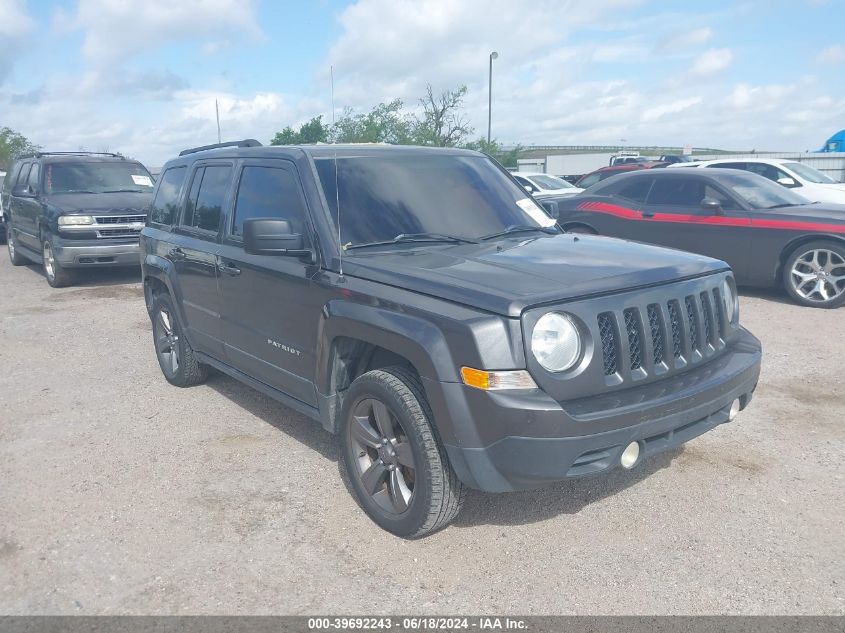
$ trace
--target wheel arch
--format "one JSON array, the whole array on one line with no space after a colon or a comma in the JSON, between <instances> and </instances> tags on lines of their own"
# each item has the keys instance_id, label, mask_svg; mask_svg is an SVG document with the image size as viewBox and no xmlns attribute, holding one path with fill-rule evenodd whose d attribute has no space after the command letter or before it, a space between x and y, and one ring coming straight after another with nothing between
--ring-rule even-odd
<instances>
[{"instance_id":1,"label":"wheel arch","mask_svg":"<svg viewBox=\"0 0 845 633\"><path fill-rule=\"evenodd\" d=\"M568 231L574 228L579 228L588 230L591 234L597 235L599 234L596 228L584 221L573 221L567 222L560 223L561 227L566 231Z\"/></svg>"},{"instance_id":2,"label":"wheel arch","mask_svg":"<svg viewBox=\"0 0 845 633\"><path fill-rule=\"evenodd\" d=\"M774 274L774 280L776 284L782 278L783 270L787 260L791 256L794 251L802 246L813 242L824 241L832 241L838 243L845 248L845 236L834 234L812 234L810 235L803 235L795 238L786 244L779 255Z\"/></svg>"}]
</instances>

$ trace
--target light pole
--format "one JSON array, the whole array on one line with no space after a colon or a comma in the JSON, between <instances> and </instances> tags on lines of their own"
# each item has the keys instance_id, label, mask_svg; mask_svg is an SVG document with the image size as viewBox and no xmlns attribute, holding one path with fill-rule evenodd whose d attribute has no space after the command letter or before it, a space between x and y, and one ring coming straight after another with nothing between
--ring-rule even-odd
<instances>
[{"instance_id":1,"label":"light pole","mask_svg":"<svg viewBox=\"0 0 845 633\"><path fill-rule=\"evenodd\" d=\"M487 135L488 149L491 142L491 132L492 110L492 72L493 60L498 58L498 53L494 51L489 54L489 77L488 108L488 131Z\"/></svg>"}]
</instances>

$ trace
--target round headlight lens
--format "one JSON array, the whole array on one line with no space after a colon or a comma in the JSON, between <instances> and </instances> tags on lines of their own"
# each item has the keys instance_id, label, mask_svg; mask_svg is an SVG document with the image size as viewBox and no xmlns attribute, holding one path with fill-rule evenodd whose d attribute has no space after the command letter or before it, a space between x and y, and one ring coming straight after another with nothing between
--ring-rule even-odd
<instances>
[{"instance_id":1,"label":"round headlight lens","mask_svg":"<svg viewBox=\"0 0 845 633\"><path fill-rule=\"evenodd\" d=\"M725 279L723 283L723 293L727 317L731 323L736 323L738 320L738 309L739 309L737 293L735 288L728 279Z\"/></svg>"},{"instance_id":2,"label":"round headlight lens","mask_svg":"<svg viewBox=\"0 0 845 633\"><path fill-rule=\"evenodd\" d=\"M560 372L573 367L581 355L581 337L575 324L569 316L561 313L551 312L541 317L537 322L534 327L531 339L531 350L538 363L545 369L551 372Z\"/></svg>"}]
</instances>

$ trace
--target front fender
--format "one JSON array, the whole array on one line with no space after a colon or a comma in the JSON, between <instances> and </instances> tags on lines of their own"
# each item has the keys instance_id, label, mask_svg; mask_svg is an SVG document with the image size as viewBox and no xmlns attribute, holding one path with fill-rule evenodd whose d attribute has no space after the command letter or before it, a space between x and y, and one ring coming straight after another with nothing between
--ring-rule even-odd
<instances>
[{"instance_id":1,"label":"front fender","mask_svg":"<svg viewBox=\"0 0 845 633\"><path fill-rule=\"evenodd\" d=\"M152 316L151 310L152 306L152 292L155 285L149 281L154 279L165 286L172 299L177 312L177 317L182 325L186 322L179 296L176 292L176 286L174 281L175 273L174 265L170 260L154 254L145 254L142 259L142 279L146 306L148 313Z\"/></svg>"}]
</instances>

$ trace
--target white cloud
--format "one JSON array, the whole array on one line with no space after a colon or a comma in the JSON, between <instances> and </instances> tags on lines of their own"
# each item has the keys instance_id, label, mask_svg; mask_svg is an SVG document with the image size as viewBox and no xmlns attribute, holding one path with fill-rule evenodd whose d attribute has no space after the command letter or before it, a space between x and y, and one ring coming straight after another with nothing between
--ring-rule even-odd
<instances>
[{"instance_id":1,"label":"white cloud","mask_svg":"<svg viewBox=\"0 0 845 633\"><path fill-rule=\"evenodd\" d=\"M728 48L722 48L720 49L709 49L696 58L690 70L690 74L694 76L701 76L710 75L721 71L727 68L733 62L733 52Z\"/></svg>"},{"instance_id":2,"label":"white cloud","mask_svg":"<svg viewBox=\"0 0 845 633\"><path fill-rule=\"evenodd\" d=\"M23 45L34 28L34 23L27 13L22 0L0 0L0 85L9 74L17 58L21 55Z\"/></svg>"},{"instance_id":3,"label":"white cloud","mask_svg":"<svg viewBox=\"0 0 845 633\"><path fill-rule=\"evenodd\" d=\"M649 108L644 111L641 118L645 122L655 121L668 114L676 114L684 111L702 102L703 98L696 96L673 101Z\"/></svg>"},{"instance_id":4,"label":"white cloud","mask_svg":"<svg viewBox=\"0 0 845 633\"><path fill-rule=\"evenodd\" d=\"M80 0L75 14L69 16L60 12L55 21L59 27L84 31L82 51L88 62L102 67L122 63L129 57L147 50L152 50L170 41L187 41L203 37L229 37L235 35L262 37L262 32L256 21L254 1L250 0L145 0L141 2L127 2L123 0Z\"/></svg>"},{"instance_id":5,"label":"white cloud","mask_svg":"<svg viewBox=\"0 0 845 633\"><path fill-rule=\"evenodd\" d=\"M832 64L840 64L845 62L845 45L840 44L836 44L822 50L816 58L818 62Z\"/></svg>"},{"instance_id":6,"label":"white cloud","mask_svg":"<svg viewBox=\"0 0 845 633\"><path fill-rule=\"evenodd\" d=\"M690 47L699 46L710 40L713 34L712 28L707 27L699 28L684 32L674 36L659 46L659 50L670 52L686 49Z\"/></svg>"}]
</instances>

